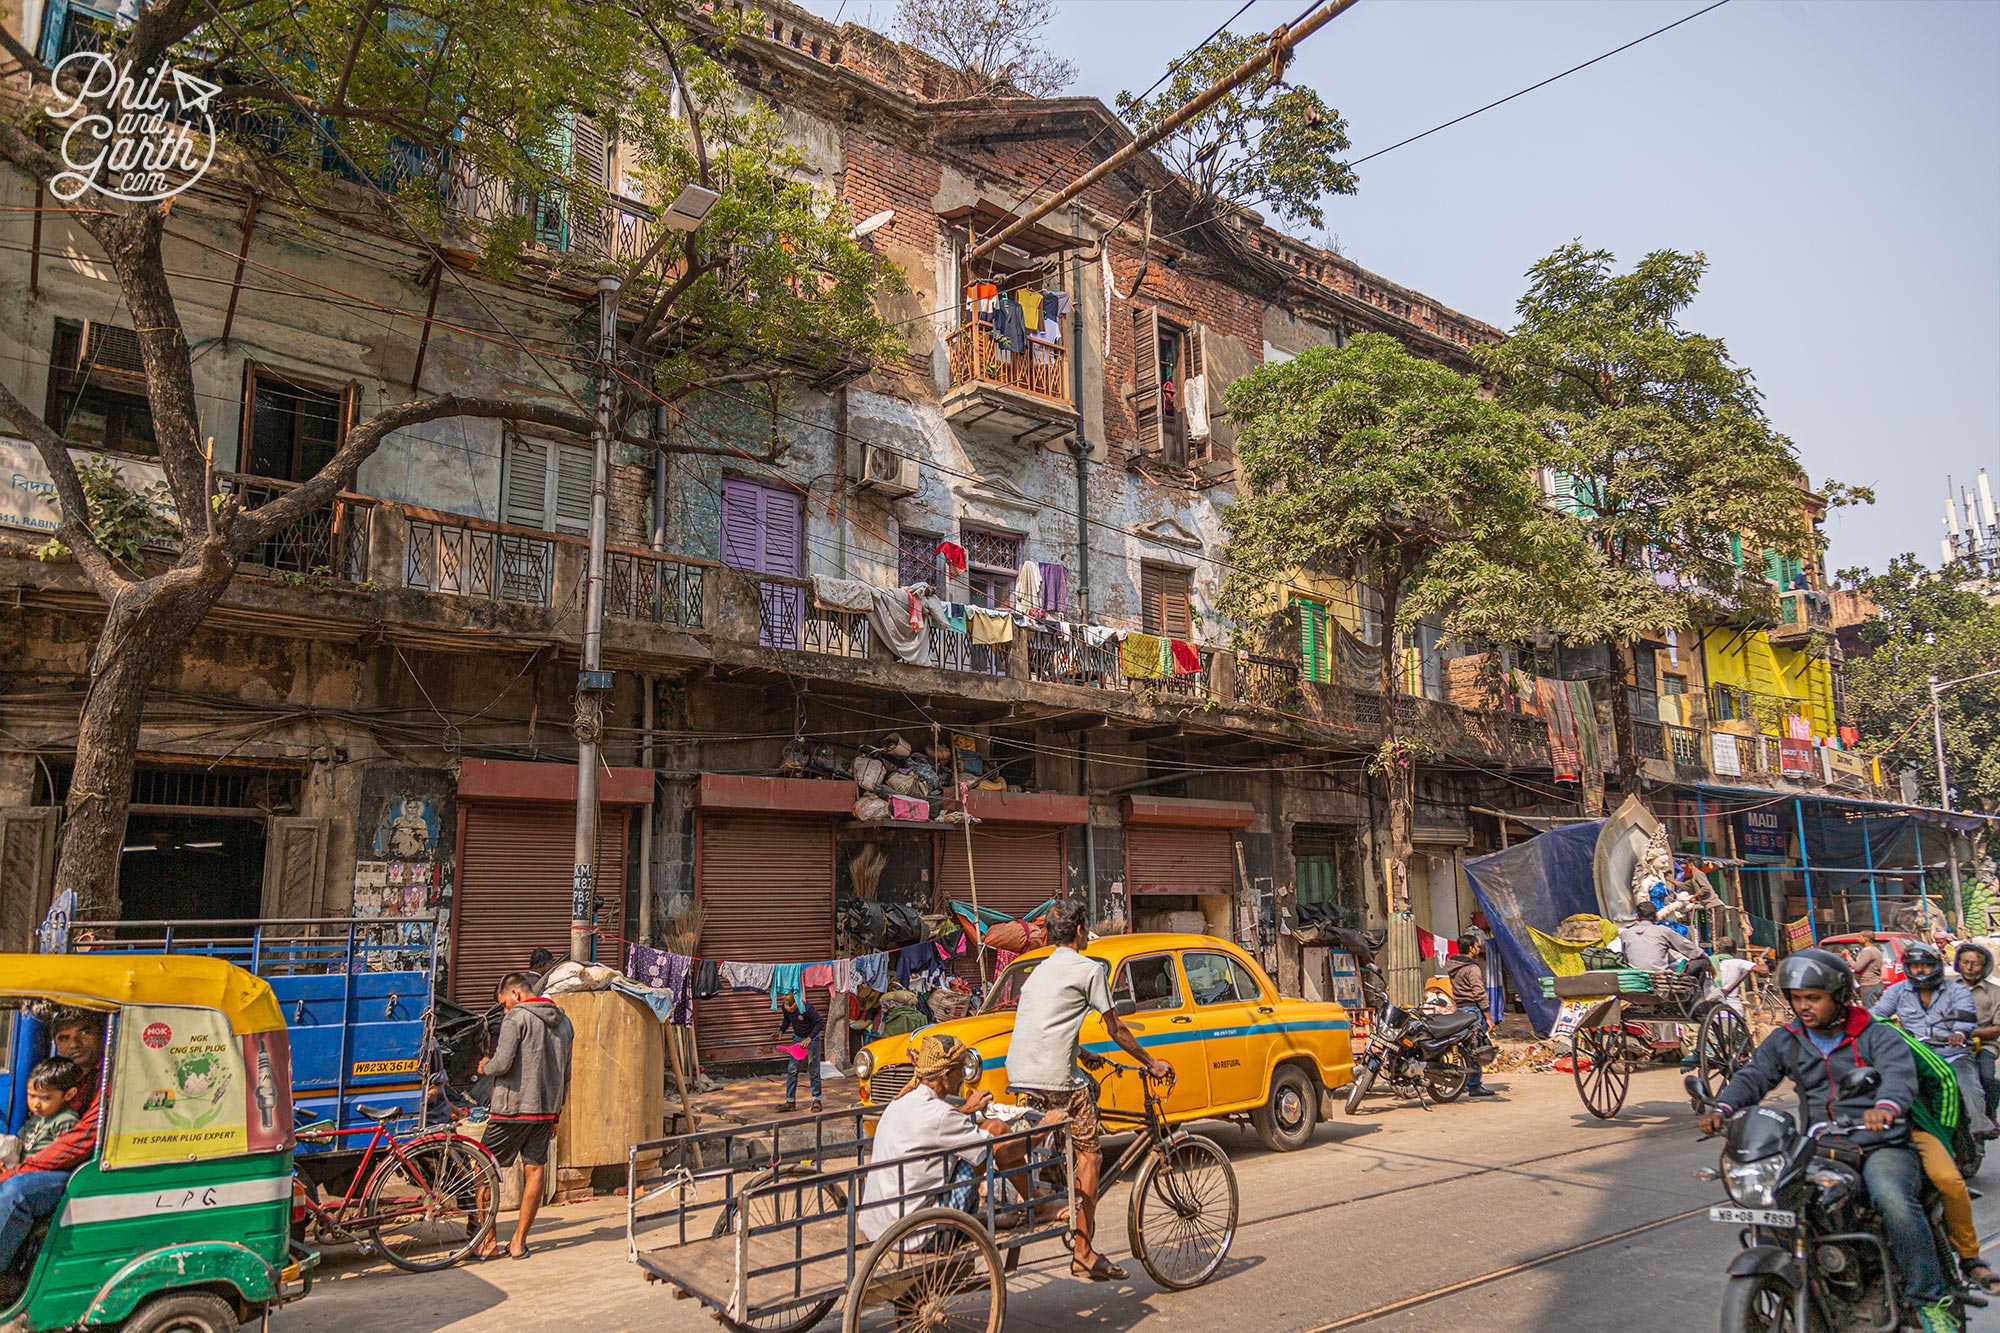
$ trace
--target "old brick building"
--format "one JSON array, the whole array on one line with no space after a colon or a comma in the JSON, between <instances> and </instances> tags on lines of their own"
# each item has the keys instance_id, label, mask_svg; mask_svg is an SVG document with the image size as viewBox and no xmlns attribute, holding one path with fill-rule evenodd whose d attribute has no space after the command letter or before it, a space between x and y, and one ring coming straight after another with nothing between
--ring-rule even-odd
<instances>
[{"instance_id":1,"label":"old brick building","mask_svg":"<svg viewBox=\"0 0 2000 1333\"><path fill-rule=\"evenodd\" d=\"M971 895L1008 911L1072 890L1141 923L1178 911L1268 948L1295 896L1380 922L1378 806L1362 768L1386 706L1400 709L1443 746L1420 791L1415 914L1424 929L1457 931L1470 905L1456 863L1478 835L1470 806L1519 803L1509 777L1549 777L1539 720L1445 703L1442 671L1415 672L1411 695L1388 702L1339 674L1301 675L1296 637L1244 652L1214 608L1234 473L1223 389L1265 361L1373 329L1459 368L1499 331L1242 215L1177 234L1175 182L1143 158L975 266L964 256L1046 184L1111 153L1130 136L1095 99L957 99L950 72L873 34L777 4L734 56L746 86L781 109L814 186L843 204L909 280L884 306L908 336L908 356L841 381L798 386L777 410L718 391L672 429L745 445L739 457L616 453L606 659L613 669L599 879L604 947L651 939L692 904L705 912L705 952L777 962L826 958L859 861L882 898L924 905ZM449 911L452 989L467 999L568 929L574 692L589 444L475 421L447 421L398 433L330 510L257 554L151 700L120 891L127 919ZM168 249L219 471L250 494L303 477L353 414L424 391L552 392L548 366L526 349L570 339L589 288L554 276L532 288L439 277L421 247L260 208L217 183L183 198ZM7 509L0 601L0 945L17 948L46 898L69 744L101 607L73 567L27 559L46 511ZM115 287L59 214L28 228L36 190L9 172L4 305L0 375L77 439L145 480L144 406ZM1005 785L970 797L976 828L930 819L859 822L854 783L826 775L894 734ZM864 612L831 607L815 575L887 589L929 580L953 603L1009 606L1031 564L1042 587L1031 622L979 631L929 619L910 658L898 658ZM1034 296L1045 317L1010 351L977 310L980 283ZM618 200L601 226L570 228L561 244L610 246L653 223L642 200ZM1116 632L1194 645L1198 671L1155 670L1121 652ZM710 1053L747 1050L758 1016L719 1007L707 1024ZM34 486L33 451L3 440L7 465ZM773 433L789 445L779 466L745 461ZM1210 430L1193 429L1190 381L1206 391ZM583 372L559 361L561 388L587 393ZM1156 215L1150 247L1137 220L1148 190Z\"/></svg>"}]
</instances>

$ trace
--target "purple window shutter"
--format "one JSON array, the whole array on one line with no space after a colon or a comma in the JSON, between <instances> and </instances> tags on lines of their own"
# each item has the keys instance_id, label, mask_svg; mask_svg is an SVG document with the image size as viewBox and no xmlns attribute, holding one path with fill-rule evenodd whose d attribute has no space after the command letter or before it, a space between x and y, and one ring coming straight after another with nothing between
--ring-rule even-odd
<instances>
[{"instance_id":1,"label":"purple window shutter","mask_svg":"<svg viewBox=\"0 0 2000 1333\"><path fill-rule=\"evenodd\" d=\"M762 488L730 478L723 478L720 505L720 558L724 564L734 568L756 571L763 567L763 528L760 519Z\"/></svg>"},{"instance_id":2,"label":"purple window shutter","mask_svg":"<svg viewBox=\"0 0 2000 1333\"><path fill-rule=\"evenodd\" d=\"M803 516L798 496L791 491L762 487L764 572L798 577L803 575Z\"/></svg>"}]
</instances>

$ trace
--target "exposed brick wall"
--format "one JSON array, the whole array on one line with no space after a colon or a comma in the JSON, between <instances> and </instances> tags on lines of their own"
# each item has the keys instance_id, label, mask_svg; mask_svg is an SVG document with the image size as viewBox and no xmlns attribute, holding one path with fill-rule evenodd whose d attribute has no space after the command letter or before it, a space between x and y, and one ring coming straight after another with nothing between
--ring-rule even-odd
<instances>
[{"instance_id":1,"label":"exposed brick wall","mask_svg":"<svg viewBox=\"0 0 2000 1333\"><path fill-rule=\"evenodd\" d=\"M613 463L609 471L609 489L607 497L607 537L610 545L647 546L646 515L652 491L651 467L645 465Z\"/></svg>"}]
</instances>

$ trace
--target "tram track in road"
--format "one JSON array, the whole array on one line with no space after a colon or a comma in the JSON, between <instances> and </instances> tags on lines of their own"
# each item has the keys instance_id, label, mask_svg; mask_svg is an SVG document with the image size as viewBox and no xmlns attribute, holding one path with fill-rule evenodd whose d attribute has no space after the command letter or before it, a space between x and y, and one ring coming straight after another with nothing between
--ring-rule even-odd
<instances>
[{"instance_id":1,"label":"tram track in road","mask_svg":"<svg viewBox=\"0 0 2000 1333\"><path fill-rule=\"evenodd\" d=\"M1332 1333L1361 1326L1487 1285L1514 1277L1606 1245L1622 1241L1706 1214L1708 1206L1704 1204L1681 1212L1545 1252L1527 1259L1306 1329L1300 1333Z\"/></svg>"}]
</instances>

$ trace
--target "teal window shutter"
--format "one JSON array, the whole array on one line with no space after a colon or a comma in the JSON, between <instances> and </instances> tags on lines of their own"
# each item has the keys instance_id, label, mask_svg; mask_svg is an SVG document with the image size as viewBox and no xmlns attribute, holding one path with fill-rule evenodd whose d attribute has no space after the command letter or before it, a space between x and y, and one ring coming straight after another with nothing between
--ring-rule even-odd
<instances>
[{"instance_id":1,"label":"teal window shutter","mask_svg":"<svg viewBox=\"0 0 2000 1333\"><path fill-rule=\"evenodd\" d=\"M1743 554L1742 541L1739 534L1731 533L1729 537L1729 544L1732 563L1740 568L1743 562Z\"/></svg>"}]
</instances>

